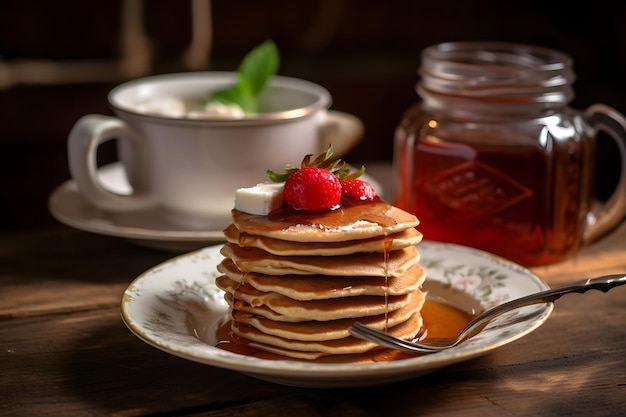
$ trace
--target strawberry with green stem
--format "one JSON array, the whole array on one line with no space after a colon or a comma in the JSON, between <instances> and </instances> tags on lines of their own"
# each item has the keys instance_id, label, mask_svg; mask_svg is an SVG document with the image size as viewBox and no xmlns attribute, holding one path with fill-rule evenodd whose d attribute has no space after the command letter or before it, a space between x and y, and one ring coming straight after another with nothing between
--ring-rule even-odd
<instances>
[{"instance_id":1,"label":"strawberry with green stem","mask_svg":"<svg viewBox=\"0 0 626 417\"><path fill-rule=\"evenodd\" d=\"M285 173L279 174L268 169L267 172L271 180L275 182L285 182L283 192L283 202L294 209L311 211L335 208L339 206L342 198L353 198L364 202L373 200L376 194L370 184L357 178L362 175L366 168L362 166L359 170L352 172L349 165L340 159L332 160L333 148L331 144L326 150L311 162L312 154L306 155L299 168L288 165L284 166Z\"/></svg>"}]
</instances>

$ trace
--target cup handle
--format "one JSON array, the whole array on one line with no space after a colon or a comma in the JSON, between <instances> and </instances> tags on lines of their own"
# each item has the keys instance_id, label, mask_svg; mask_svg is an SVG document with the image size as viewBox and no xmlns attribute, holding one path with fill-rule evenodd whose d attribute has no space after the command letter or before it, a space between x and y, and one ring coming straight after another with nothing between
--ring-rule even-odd
<instances>
[{"instance_id":1,"label":"cup handle","mask_svg":"<svg viewBox=\"0 0 626 417\"><path fill-rule=\"evenodd\" d=\"M332 143L333 149L333 155L337 157L343 156L357 144L361 140L364 133L364 124L356 117L346 113L333 110L329 110L325 118L320 127L320 138L319 149L324 150Z\"/></svg>"},{"instance_id":2,"label":"cup handle","mask_svg":"<svg viewBox=\"0 0 626 417\"><path fill-rule=\"evenodd\" d=\"M626 120L623 115L614 109L604 104L595 104L586 109L584 115L587 123L592 129L592 135L596 136L599 131L604 132L614 140L621 156L621 170L620 177L614 192L604 204L596 202L587 217L587 226L583 236L583 244L589 244L606 234L626 217Z\"/></svg>"},{"instance_id":3,"label":"cup handle","mask_svg":"<svg viewBox=\"0 0 626 417\"><path fill-rule=\"evenodd\" d=\"M140 178L131 183L133 189L131 195L122 195L113 192L104 187L98 177L97 154L98 147L105 142L115 139L122 141L130 147L133 160L128 162L132 167L124 166L128 175L130 167L137 172L143 172L140 154L137 152L143 139L124 122L114 117L92 114L81 117L73 126L68 137L68 159L70 172L80 192L88 202L101 209L112 211L125 211L146 208L153 204L147 190L147 185L143 184Z\"/></svg>"}]
</instances>

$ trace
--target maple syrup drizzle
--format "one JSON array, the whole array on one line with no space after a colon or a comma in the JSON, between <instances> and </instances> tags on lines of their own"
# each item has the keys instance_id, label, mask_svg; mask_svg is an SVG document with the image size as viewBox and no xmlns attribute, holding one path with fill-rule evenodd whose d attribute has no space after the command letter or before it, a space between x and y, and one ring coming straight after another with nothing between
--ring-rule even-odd
<instances>
[{"instance_id":1,"label":"maple syrup drizzle","mask_svg":"<svg viewBox=\"0 0 626 417\"><path fill-rule=\"evenodd\" d=\"M389 302L388 304L389 294L389 259L390 251L393 239L387 235L382 241L383 249L384 275L385 281L384 288L385 318L385 325L384 330L387 331L389 327L388 324Z\"/></svg>"}]
</instances>

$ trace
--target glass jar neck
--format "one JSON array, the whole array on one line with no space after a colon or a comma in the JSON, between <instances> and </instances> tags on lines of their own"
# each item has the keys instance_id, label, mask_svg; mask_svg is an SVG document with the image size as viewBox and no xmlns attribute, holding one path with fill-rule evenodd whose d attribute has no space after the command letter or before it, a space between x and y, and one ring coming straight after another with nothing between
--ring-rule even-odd
<instances>
[{"instance_id":1,"label":"glass jar neck","mask_svg":"<svg viewBox=\"0 0 626 417\"><path fill-rule=\"evenodd\" d=\"M422 51L422 61L419 71L421 79L417 86L417 92L423 100L426 107L454 114L470 114L483 113L499 115L543 114L568 105L574 97L572 85L575 79L571 58L566 54L546 48L519 44L488 42L453 42L431 46Z\"/></svg>"}]
</instances>

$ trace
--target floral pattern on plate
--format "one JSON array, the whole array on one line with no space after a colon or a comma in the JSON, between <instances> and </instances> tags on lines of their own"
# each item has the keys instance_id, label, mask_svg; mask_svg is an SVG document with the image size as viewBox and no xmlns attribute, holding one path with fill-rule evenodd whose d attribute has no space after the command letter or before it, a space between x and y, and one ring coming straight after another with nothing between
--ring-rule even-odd
<instances>
[{"instance_id":1,"label":"floral pattern on plate","mask_svg":"<svg viewBox=\"0 0 626 417\"><path fill-rule=\"evenodd\" d=\"M217 328L227 319L228 307L220 290L215 286L216 268L222 257L219 252L220 246L211 246L170 260L143 273L130 284L122 299L122 316L126 325L134 334L147 343L164 351L193 361L240 372L261 379L287 385L310 387L342 387L378 385L420 376L452 364L485 354L498 347L516 340L540 326L549 316L553 307L551 303L525 307L498 317L478 335L454 348L438 353L390 362L326 364L288 360L269 360L231 353L215 347ZM464 309L481 310L514 298L548 288L542 280L523 267L488 253L457 245L425 241L417 245L422 257L420 261L428 276L425 286L429 296L446 300ZM196 319L190 324L190 317Z\"/></svg>"}]
</instances>

